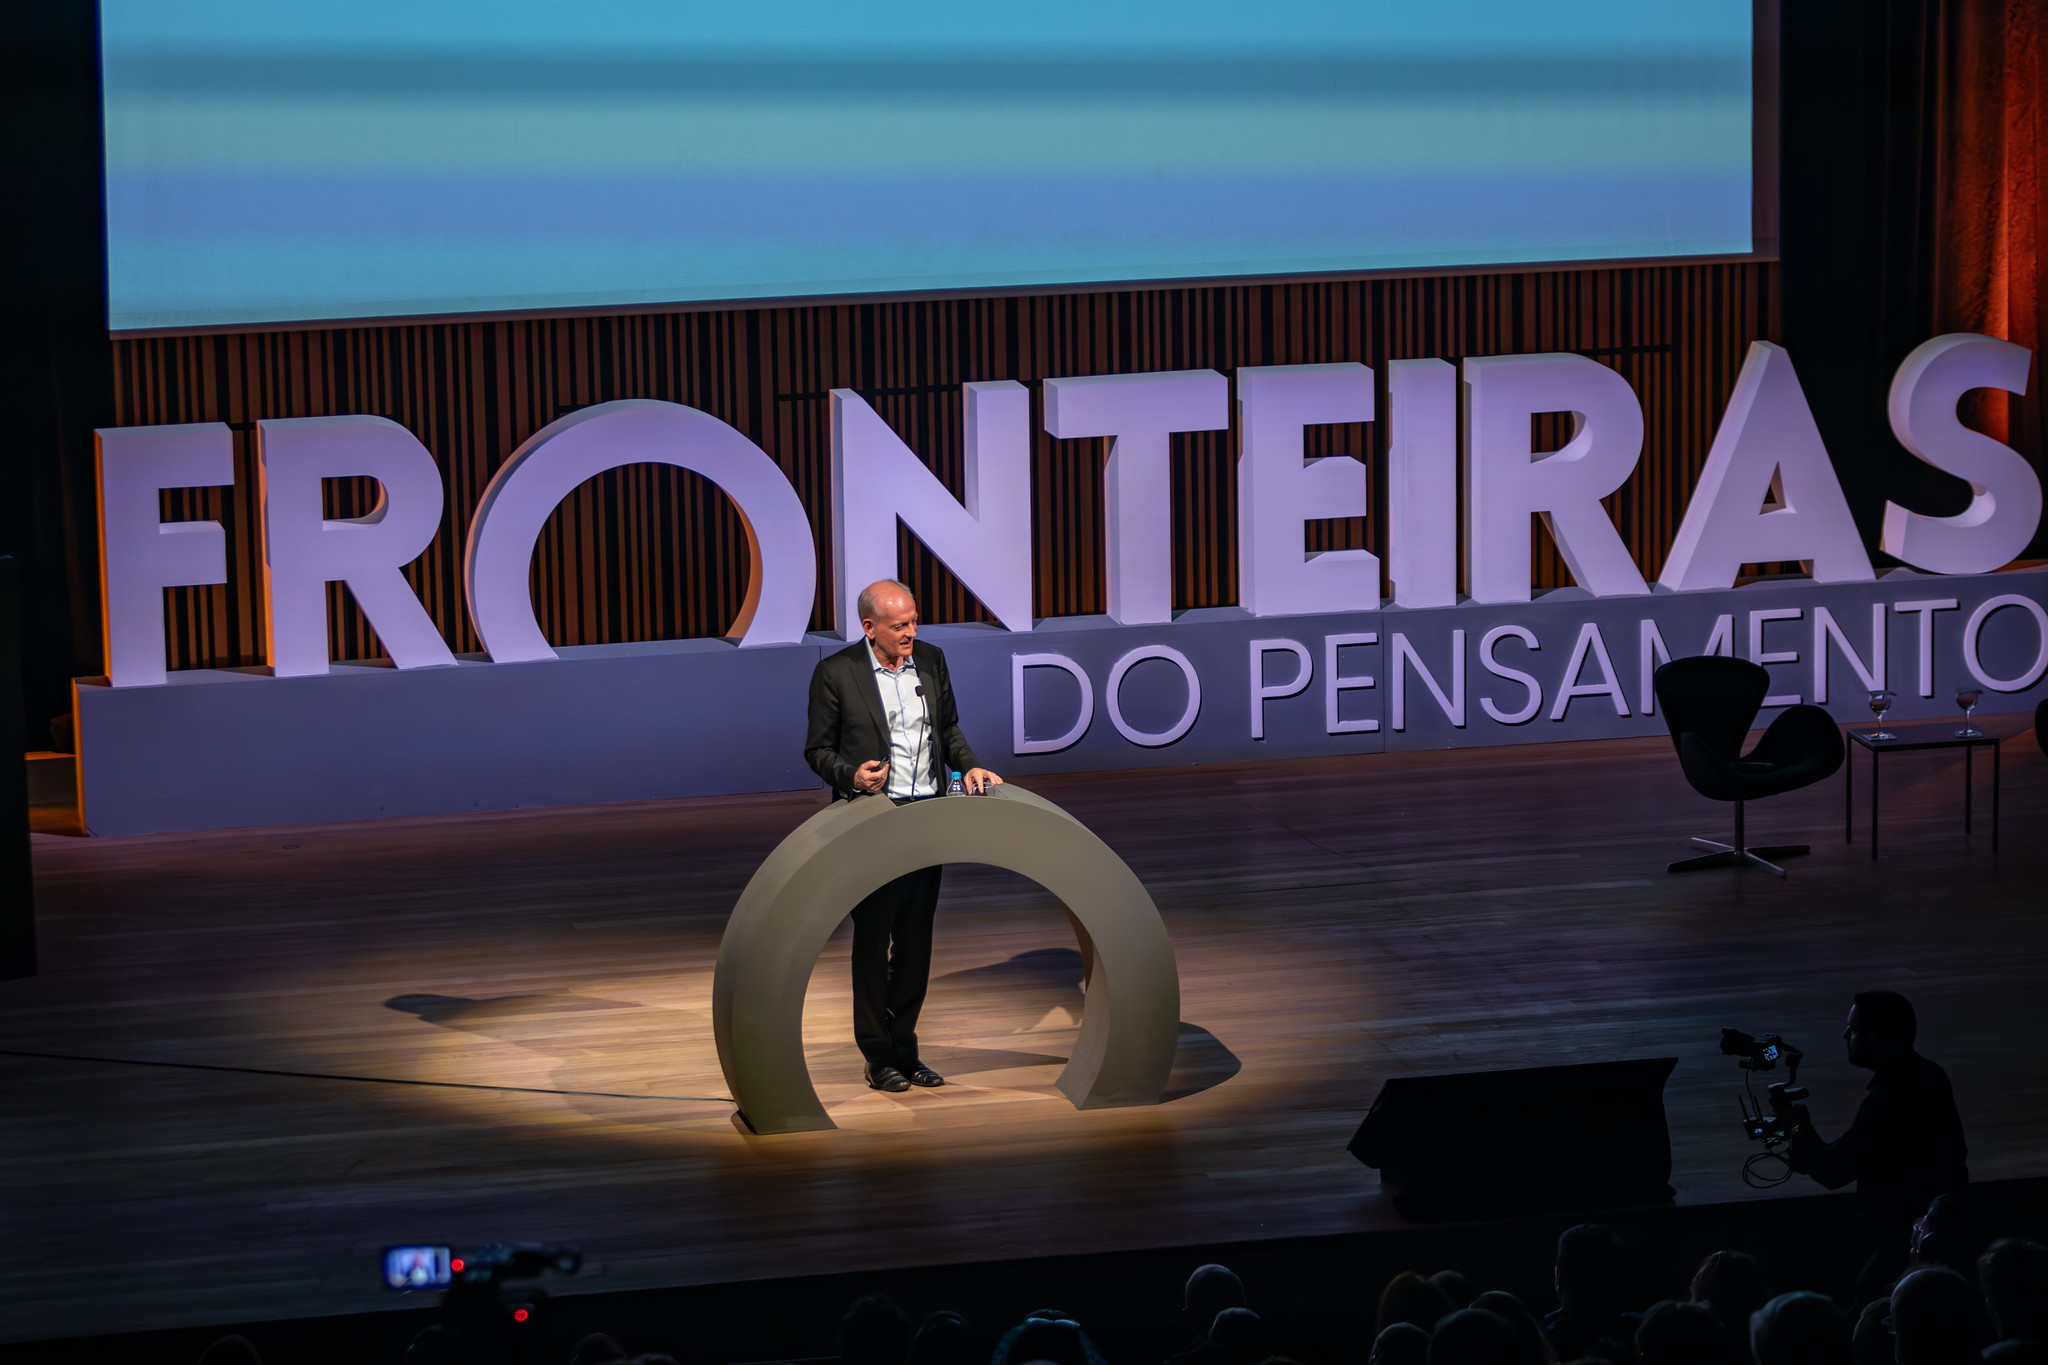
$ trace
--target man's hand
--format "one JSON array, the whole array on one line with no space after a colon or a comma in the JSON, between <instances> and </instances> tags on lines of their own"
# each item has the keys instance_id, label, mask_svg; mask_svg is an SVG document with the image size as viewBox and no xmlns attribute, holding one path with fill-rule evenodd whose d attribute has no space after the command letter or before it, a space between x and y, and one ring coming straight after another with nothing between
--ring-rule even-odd
<instances>
[{"instance_id":1,"label":"man's hand","mask_svg":"<svg viewBox=\"0 0 2048 1365\"><path fill-rule=\"evenodd\" d=\"M972 794L983 794L988 786L1003 784L1003 780L1000 776L988 770L976 767L965 773L963 779L966 790Z\"/></svg>"},{"instance_id":2,"label":"man's hand","mask_svg":"<svg viewBox=\"0 0 2048 1365\"><path fill-rule=\"evenodd\" d=\"M888 764L877 760L872 760L862 763L853 778L853 786L857 791L868 794L876 793L882 790L887 780Z\"/></svg>"}]
</instances>

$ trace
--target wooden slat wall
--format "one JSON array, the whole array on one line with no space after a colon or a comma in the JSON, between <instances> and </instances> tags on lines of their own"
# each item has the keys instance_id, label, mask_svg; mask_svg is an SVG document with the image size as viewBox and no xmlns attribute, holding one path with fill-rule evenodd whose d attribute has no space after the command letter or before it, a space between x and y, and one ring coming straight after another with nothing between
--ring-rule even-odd
<instances>
[{"instance_id":1,"label":"wooden slat wall","mask_svg":"<svg viewBox=\"0 0 2048 1365\"><path fill-rule=\"evenodd\" d=\"M166 516L216 518L227 526L231 583L170 593L171 666L242 666L264 660L253 421L267 417L383 413L414 431L442 465L448 496L440 536L407 574L458 653L480 648L461 599L460 566L472 508L492 473L522 440L566 411L617 397L652 397L713 412L758 442L788 475L811 515L822 566L814 626L829 626L829 389L857 388L958 493L962 381L1013 378L1034 386L1048 376L1318 362L1576 350L1616 367L1642 396L1648 437L1641 467L1608 506L1646 576L1662 565L1749 340L1779 337L1776 266L1752 263L1172 289L1027 297L830 305L630 316L526 319L120 340L115 347L119 423L229 422L237 431L235 487L165 494ZM665 467L636 465L590 481L562 506L543 533L533 564L535 599L544 631L557 645L721 634L744 593L745 539L725 498L699 477ZM1102 441L1056 441L1039 433L1034 466L1037 613L1044 617L1103 610ZM1175 437L1175 596L1180 607L1235 600L1234 431ZM948 572L904 535L904 570L931 621L987 619ZM1310 453L1360 453L1370 467L1375 509L1385 506L1384 423L1313 430ZM376 657L376 640L338 587L330 606L335 657ZM1386 523L1379 517L1312 526L1310 548L1385 547ZM1539 528L1534 571L1544 587L1570 581ZM330 515L355 515L367 489L333 488ZM1561 442L1560 419L1543 418L1538 439Z\"/></svg>"}]
</instances>

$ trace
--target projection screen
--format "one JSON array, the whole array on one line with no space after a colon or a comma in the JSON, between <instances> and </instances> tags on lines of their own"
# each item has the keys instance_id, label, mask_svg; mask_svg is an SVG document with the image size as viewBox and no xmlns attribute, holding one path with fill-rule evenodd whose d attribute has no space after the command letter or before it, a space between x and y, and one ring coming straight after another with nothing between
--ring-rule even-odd
<instances>
[{"instance_id":1,"label":"projection screen","mask_svg":"<svg viewBox=\"0 0 2048 1365\"><path fill-rule=\"evenodd\" d=\"M543 310L1751 253L1753 20L1748 0L1262 0L1258 5L1205 0L722 0L103 0L110 325L118 331Z\"/></svg>"}]
</instances>

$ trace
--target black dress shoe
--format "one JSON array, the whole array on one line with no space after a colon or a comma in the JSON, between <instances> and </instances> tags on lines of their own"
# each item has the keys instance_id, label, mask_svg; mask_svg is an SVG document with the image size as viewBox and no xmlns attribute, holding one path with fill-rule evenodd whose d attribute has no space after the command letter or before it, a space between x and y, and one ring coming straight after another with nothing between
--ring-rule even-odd
<instances>
[{"instance_id":1,"label":"black dress shoe","mask_svg":"<svg viewBox=\"0 0 2048 1365\"><path fill-rule=\"evenodd\" d=\"M876 1066L871 1064L866 1067L864 1073L867 1082L871 1088L892 1093L900 1093L908 1090L912 1083L894 1066Z\"/></svg>"},{"instance_id":2,"label":"black dress shoe","mask_svg":"<svg viewBox=\"0 0 2048 1365\"><path fill-rule=\"evenodd\" d=\"M945 1085L944 1078L921 1063L914 1063L908 1073L908 1083L923 1088L935 1088Z\"/></svg>"}]
</instances>

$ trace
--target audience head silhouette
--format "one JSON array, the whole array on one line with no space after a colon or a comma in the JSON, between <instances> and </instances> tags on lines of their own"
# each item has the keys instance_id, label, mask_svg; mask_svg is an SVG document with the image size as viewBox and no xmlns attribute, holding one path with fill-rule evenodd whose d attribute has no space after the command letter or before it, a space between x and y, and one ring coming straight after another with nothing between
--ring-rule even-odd
<instances>
[{"instance_id":1,"label":"audience head silhouette","mask_svg":"<svg viewBox=\"0 0 2048 1365\"><path fill-rule=\"evenodd\" d=\"M208 1345L199 1357L199 1365L261 1365L261 1357L254 1344L246 1337L239 1335L228 1335L219 1338Z\"/></svg>"},{"instance_id":2,"label":"audience head silhouette","mask_svg":"<svg viewBox=\"0 0 2048 1365\"><path fill-rule=\"evenodd\" d=\"M1757 1365L1848 1365L1851 1351L1850 1328L1847 1318L1831 1298L1807 1290L1776 1296L1752 1314L1749 1323L1749 1342Z\"/></svg>"},{"instance_id":3,"label":"audience head silhouette","mask_svg":"<svg viewBox=\"0 0 2048 1365\"><path fill-rule=\"evenodd\" d=\"M1233 1271L1219 1264L1210 1263L1200 1266L1190 1276L1184 1289L1184 1309L1193 1323L1205 1330L1224 1309L1247 1307L1248 1301L1242 1281Z\"/></svg>"},{"instance_id":4,"label":"audience head silhouette","mask_svg":"<svg viewBox=\"0 0 2048 1365\"><path fill-rule=\"evenodd\" d=\"M1463 1273L1454 1269L1445 1269L1428 1276L1428 1282L1440 1290L1453 1310L1470 1307L1478 1291Z\"/></svg>"},{"instance_id":5,"label":"audience head silhouette","mask_svg":"<svg viewBox=\"0 0 2048 1365\"><path fill-rule=\"evenodd\" d=\"M1723 1250L1712 1253L1702 1261L1691 1282L1690 1295L1692 1302L1707 1307L1723 1327L1740 1338L1746 1337L1750 1316L1771 1298L1771 1291L1755 1256L1744 1252Z\"/></svg>"},{"instance_id":6,"label":"audience head silhouette","mask_svg":"<svg viewBox=\"0 0 2048 1365\"><path fill-rule=\"evenodd\" d=\"M1479 1308L1468 1308L1451 1313L1437 1325L1429 1346L1428 1365L1518 1365L1518 1345L1512 1325L1493 1313Z\"/></svg>"},{"instance_id":7,"label":"audience head silhouette","mask_svg":"<svg viewBox=\"0 0 2048 1365\"><path fill-rule=\"evenodd\" d=\"M856 1301L841 1321L838 1331L839 1356L848 1365L901 1365L910 1346L911 1330L907 1315L890 1300L879 1296L866 1296Z\"/></svg>"},{"instance_id":8,"label":"audience head silhouette","mask_svg":"<svg viewBox=\"0 0 2048 1365\"><path fill-rule=\"evenodd\" d=\"M1994 1242L1978 1262L1978 1274L1996 1336L2001 1340L2017 1340L2032 1343L2048 1343L2048 1247L2029 1240L2008 1238Z\"/></svg>"},{"instance_id":9,"label":"audience head silhouette","mask_svg":"<svg viewBox=\"0 0 2048 1365\"><path fill-rule=\"evenodd\" d=\"M1433 1328L1438 1321L1453 1311L1453 1306L1442 1290L1414 1272L1401 1272L1388 1282L1380 1296L1376 1326L1380 1332L1397 1323L1411 1323L1427 1331Z\"/></svg>"},{"instance_id":10,"label":"audience head silhouette","mask_svg":"<svg viewBox=\"0 0 2048 1365\"><path fill-rule=\"evenodd\" d=\"M1984 1249L1975 1210L1967 1196L1959 1193L1937 1195L1913 1228L1912 1253L1915 1266L1940 1266L1954 1270L1967 1278L1974 1275L1977 1259Z\"/></svg>"},{"instance_id":11,"label":"audience head silhouette","mask_svg":"<svg viewBox=\"0 0 2048 1365\"><path fill-rule=\"evenodd\" d=\"M1415 1324L1406 1322L1397 1322L1385 1328L1375 1338L1367 1365L1427 1365L1431 1343L1430 1332Z\"/></svg>"},{"instance_id":12,"label":"audience head silhouette","mask_svg":"<svg viewBox=\"0 0 2048 1365\"><path fill-rule=\"evenodd\" d=\"M963 1316L956 1312L941 1310L927 1315L917 1328L908 1350L907 1365L981 1365L985 1355L977 1346Z\"/></svg>"},{"instance_id":13,"label":"audience head silhouette","mask_svg":"<svg viewBox=\"0 0 2048 1365\"><path fill-rule=\"evenodd\" d=\"M1263 1360L1266 1356L1267 1334L1263 1321L1257 1313L1246 1307L1230 1307L1218 1312L1207 1334L1215 1353L1211 1358L1219 1362L1242 1362L1247 1365Z\"/></svg>"},{"instance_id":14,"label":"audience head silhouette","mask_svg":"<svg viewBox=\"0 0 2048 1365\"><path fill-rule=\"evenodd\" d=\"M1470 1302L1470 1307L1491 1313L1507 1322L1514 1331L1517 1345L1516 1360L1524 1365L1555 1365L1556 1357L1539 1321L1516 1296L1502 1291L1489 1291L1478 1295Z\"/></svg>"},{"instance_id":15,"label":"audience head silhouette","mask_svg":"<svg viewBox=\"0 0 2048 1365\"><path fill-rule=\"evenodd\" d=\"M1041 1317L1033 1315L1006 1333L992 1357L992 1365L1029 1365L1033 1362L1046 1362L1050 1365L1103 1365L1102 1359L1077 1322L1065 1317Z\"/></svg>"},{"instance_id":16,"label":"audience head silhouette","mask_svg":"<svg viewBox=\"0 0 2048 1365\"><path fill-rule=\"evenodd\" d=\"M568 1365L605 1365L609 1362L626 1360L626 1352L616 1340L606 1333L597 1332L588 1334L577 1341L569 1355Z\"/></svg>"},{"instance_id":17,"label":"audience head silhouette","mask_svg":"<svg viewBox=\"0 0 2048 1365\"><path fill-rule=\"evenodd\" d=\"M1643 1317L1635 1338L1640 1365L1739 1365L1736 1339L1704 1303L1666 1301L1655 1304Z\"/></svg>"},{"instance_id":18,"label":"audience head silhouette","mask_svg":"<svg viewBox=\"0 0 2048 1365\"><path fill-rule=\"evenodd\" d=\"M1980 1358L1979 1297L1961 1275L1943 1267L1912 1271L1897 1282L1890 1299L1898 1365L1972 1365Z\"/></svg>"},{"instance_id":19,"label":"audience head silhouette","mask_svg":"<svg viewBox=\"0 0 2048 1365\"><path fill-rule=\"evenodd\" d=\"M1605 1224L1580 1224L1569 1229L1559 1238L1554 1276L1555 1289L1562 1308L1610 1308L1620 1301L1626 1254L1619 1232Z\"/></svg>"}]
</instances>

